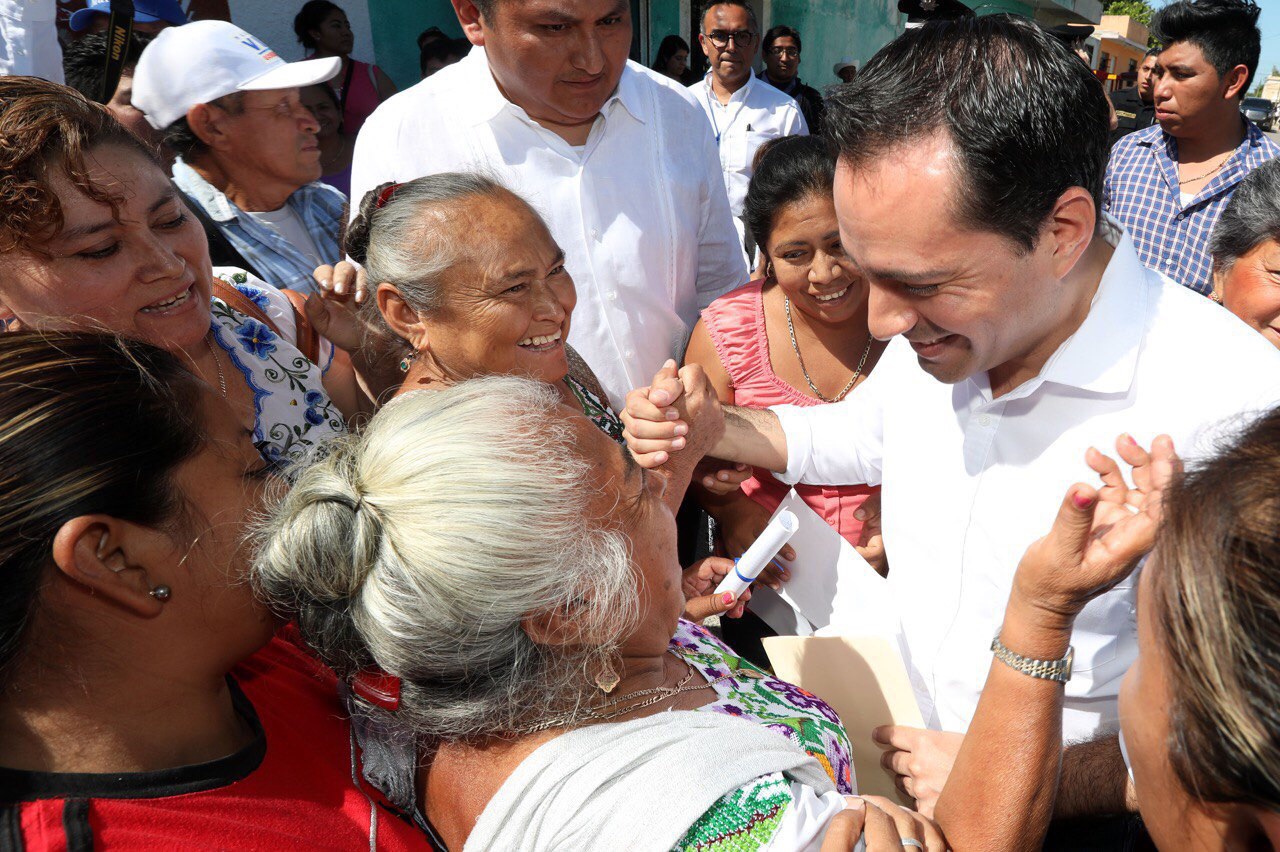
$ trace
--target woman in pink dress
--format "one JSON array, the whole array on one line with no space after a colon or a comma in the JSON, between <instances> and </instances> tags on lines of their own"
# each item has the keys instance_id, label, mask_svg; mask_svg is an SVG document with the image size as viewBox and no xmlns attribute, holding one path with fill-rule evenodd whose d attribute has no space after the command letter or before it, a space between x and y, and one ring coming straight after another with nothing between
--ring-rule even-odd
<instances>
[{"instance_id":1,"label":"woman in pink dress","mask_svg":"<svg viewBox=\"0 0 1280 852\"><path fill-rule=\"evenodd\" d=\"M365 120L381 102L397 92L396 86L378 66L365 63L349 58L354 45L354 37L346 14L340 7L328 0L308 0L294 18L294 30L301 44L310 52L308 58L342 57L342 70L329 82L340 104L341 121L340 132L354 140Z\"/></svg>"},{"instance_id":2,"label":"woman in pink dress","mask_svg":"<svg viewBox=\"0 0 1280 852\"><path fill-rule=\"evenodd\" d=\"M840 401L855 391L876 365L885 345L871 336L867 326L867 287L842 249L832 193L836 156L826 143L815 137L786 137L767 144L760 152L746 201L745 218L765 262L765 275L715 300L703 313L693 332L684 361L704 367L724 404L762 408L777 404L820 405ZM721 545L729 556L739 556L758 534L789 488L766 471L758 471L735 492L719 496L704 486L697 487L701 502L719 525ZM864 502L879 490L868 486L799 486L795 488L806 504L875 563L879 548L867 548L871 532L857 515Z\"/></svg>"}]
</instances>

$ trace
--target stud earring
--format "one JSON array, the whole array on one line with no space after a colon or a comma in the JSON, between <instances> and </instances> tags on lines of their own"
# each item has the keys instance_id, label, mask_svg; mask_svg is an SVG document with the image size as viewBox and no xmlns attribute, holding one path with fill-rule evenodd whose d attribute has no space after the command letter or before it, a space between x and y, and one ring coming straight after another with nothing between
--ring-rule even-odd
<instances>
[{"instance_id":1,"label":"stud earring","mask_svg":"<svg viewBox=\"0 0 1280 852\"><path fill-rule=\"evenodd\" d=\"M171 596L171 588L164 584L160 584L150 590L148 594L158 601L163 603L169 600Z\"/></svg>"}]
</instances>

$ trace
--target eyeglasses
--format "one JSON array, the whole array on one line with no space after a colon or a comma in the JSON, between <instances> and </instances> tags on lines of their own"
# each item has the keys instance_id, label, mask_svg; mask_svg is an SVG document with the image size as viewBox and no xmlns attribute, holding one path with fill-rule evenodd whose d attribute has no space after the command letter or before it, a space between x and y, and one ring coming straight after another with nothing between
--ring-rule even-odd
<instances>
[{"instance_id":1,"label":"eyeglasses","mask_svg":"<svg viewBox=\"0 0 1280 852\"><path fill-rule=\"evenodd\" d=\"M770 48L768 52L770 56L779 57L791 57L798 58L800 55L800 48L787 46L776 46Z\"/></svg>"},{"instance_id":2,"label":"eyeglasses","mask_svg":"<svg viewBox=\"0 0 1280 852\"><path fill-rule=\"evenodd\" d=\"M706 34L706 36L718 50L727 48L731 40L738 46L748 46L753 43L757 35L754 31L742 30L730 32L716 30Z\"/></svg>"}]
</instances>

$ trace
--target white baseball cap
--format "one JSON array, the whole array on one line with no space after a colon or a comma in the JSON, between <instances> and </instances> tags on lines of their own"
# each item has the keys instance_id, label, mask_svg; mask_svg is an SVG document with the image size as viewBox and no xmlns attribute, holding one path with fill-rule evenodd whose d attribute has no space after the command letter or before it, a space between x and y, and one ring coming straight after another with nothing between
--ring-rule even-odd
<instances>
[{"instance_id":1,"label":"white baseball cap","mask_svg":"<svg viewBox=\"0 0 1280 852\"><path fill-rule=\"evenodd\" d=\"M134 72L132 103L145 114L148 121L154 128L162 130L186 114L194 105L211 102L233 92L294 88L316 84L333 78L341 69L341 57L332 57L288 63L261 41L233 24L224 21L204 20L164 30L145 48Z\"/></svg>"}]
</instances>

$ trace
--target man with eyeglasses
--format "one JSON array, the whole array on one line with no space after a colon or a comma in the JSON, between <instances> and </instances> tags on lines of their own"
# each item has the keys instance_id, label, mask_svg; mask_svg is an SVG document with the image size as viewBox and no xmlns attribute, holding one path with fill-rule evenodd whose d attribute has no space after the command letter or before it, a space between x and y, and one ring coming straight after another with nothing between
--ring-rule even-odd
<instances>
[{"instance_id":1,"label":"man with eyeglasses","mask_svg":"<svg viewBox=\"0 0 1280 852\"><path fill-rule=\"evenodd\" d=\"M795 100L777 89L758 80L751 71L759 40L759 29L755 13L745 0L709 0L704 7L699 42L711 65L708 74L689 89L707 114L719 152L719 157L730 205L740 237L746 236L741 216L757 150L770 139L791 135L808 135L808 125Z\"/></svg>"},{"instance_id":2,"label":"man with eyeglasses","mask_svg":"<svg viewBox=\"0 0 1280 852\"><path fill-rule=\"evenodd\" d=\"M798 76L802 47L800 33L793 28L785 25L778 25L771 28L765 35L762 42L764 53L765 68L760 72L760 78L794 99L801 111L810 133L817 134L821 132L821 124L825 106L820 93L814 88L803 83Z\"/></svg>"}]
</instances>

